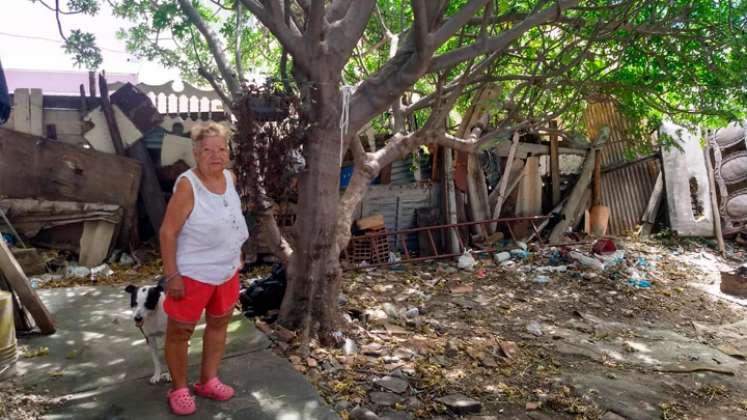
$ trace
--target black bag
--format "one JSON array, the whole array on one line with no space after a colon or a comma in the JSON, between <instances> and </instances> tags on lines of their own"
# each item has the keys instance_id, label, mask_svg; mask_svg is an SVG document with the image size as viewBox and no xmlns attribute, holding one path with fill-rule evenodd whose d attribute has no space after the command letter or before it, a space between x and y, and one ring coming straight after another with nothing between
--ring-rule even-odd
<instances>
[{"instance_id":1,"label":"black bag","mask_svg":"<svg viewBox=\"0 0 747 420\"><path fill-rule=\"evenodd\" d=\"M247 287L242 287L239 298L243 314L249 318L265 316L269 311L279 309L286 289L286 274L285 267L281 264L277 263L273 266L271 274L264 278L256 281Z\"/></svg>"}]
</instances>

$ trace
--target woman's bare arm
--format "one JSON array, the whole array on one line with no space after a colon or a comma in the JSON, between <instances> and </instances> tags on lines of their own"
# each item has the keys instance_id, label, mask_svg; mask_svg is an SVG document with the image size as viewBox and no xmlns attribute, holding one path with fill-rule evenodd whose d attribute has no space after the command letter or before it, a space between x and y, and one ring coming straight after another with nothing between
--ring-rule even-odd
<instances>
[{"instance_id":1,"label":"woman's bare arm","mask_svg":"<svg viewBox=\"0 0 747 420\"><path fill-rule=\"evenodd\" d=\"M164 270L165 275L169 278L167 289L173 298L180 299L183 295L183 286L176 262L176 248L177 238L182 228L193 208L194 204L194 198L192 188L190 182L186 179L181 179L177 184L174 193L169 201L164 218L159 233L160 247Z\"/></svg>"}]
</instances>

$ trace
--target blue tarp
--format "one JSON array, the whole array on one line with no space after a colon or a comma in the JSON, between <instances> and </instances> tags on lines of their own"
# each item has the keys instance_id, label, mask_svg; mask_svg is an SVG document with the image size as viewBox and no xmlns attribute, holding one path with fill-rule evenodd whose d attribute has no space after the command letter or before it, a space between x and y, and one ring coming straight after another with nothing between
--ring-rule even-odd
<instances>
[{"instance_id":1,"label":"blue tarp","mask_svg":"<svg viewBox=\"0 0 747 420\"><path fill-rule=\"evenodd\" d=\"M10 114L11 108L10 98L6 81L4 73L2 68L2 64L0 62L0 125L4 124L8 119Z\"/></svg>"}]
</instances>

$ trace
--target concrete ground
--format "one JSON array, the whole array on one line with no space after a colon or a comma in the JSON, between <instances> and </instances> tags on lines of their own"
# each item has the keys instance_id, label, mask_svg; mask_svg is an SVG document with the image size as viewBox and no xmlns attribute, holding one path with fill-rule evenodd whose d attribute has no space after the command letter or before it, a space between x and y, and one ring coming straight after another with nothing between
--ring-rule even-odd
<instances>
[{"instance_id":1,"label":"concrete ground","mask_svg":"<svg viewBox=\"0 0 747 420\"><path fill-rule=\"evenodd\" d=\"M35 336L19 340L19 345L34 350L43 346L49 349L48 356L20 359L17 367L20 383L38 390L45 390L55 396L67 396L67 403L50 411L45 419L153 419L172 418L165 399L169 384L152 385L148 382L153 370L149 351L142 335L130 320L129 297L121 287L100 286L39 290L40 295L55 319L57 333L50 336ZM198 411L192 418L229 420L234 419L337 419L337 415L327 406L304 376L295 371L289 363L268 350L269 341L247 320L238 314L229 326L229 338L220 373L221 379L235 388L237 393L233 399L219 403L197 397ZM190 382L198 378L204 324L200 323L190 345Z\"/></svg>"}]
</instances>

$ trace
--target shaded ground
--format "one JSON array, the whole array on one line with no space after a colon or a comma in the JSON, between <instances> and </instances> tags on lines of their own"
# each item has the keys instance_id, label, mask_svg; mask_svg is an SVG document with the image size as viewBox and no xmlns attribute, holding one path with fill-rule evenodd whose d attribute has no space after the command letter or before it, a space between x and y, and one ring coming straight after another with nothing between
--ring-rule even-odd
<instances>
[{"instance_id":1,"label":"shaded ground","mask_svg":"<svg viewBox=\"0 0 747 420\"><path fill-rule=\"evenodd\" d=\"M342 300L351 322L346 346L339 349L312 348L308 357L300 354L294 338L283 331L275 337L275 351L285 356L316 385L320 392L342 417L361 418L365 408L370 418L454 417L457 413L505 418L673 419L682 418L747 418L747 378L743 364L747 353L747 313L737 300L725 301L700 289L718 290L718 268L725 263L700 246L666 247L630 242L622 244L626 256L603 272L584 267L567 257L566 250L542 250L503 266L485 259L471 272L457 270L453 263L433 263L404 267L401 272L379 269L347 273ZM447 406L437 400L454 393L475 401L474 410ZM653 284L648 288L637 288L626 284L634 270ZM551 263L568 266L566 271L545 268ZM539 274L550 278L547 284L537 283Z\"/></svg>"},{"instance_id":2,"label":"shaded ground","mask_svg":"<svg viewBox=\"0 0 747 420\"><path fill-rule=\"evenodd\" d=\"M58 332L54 335L28 337L19 340L22 356L17 365L18 377L0 387L0 419L146 419L177 418L170 415L165 398L169 385L165 383L154 385L148 383L153 367L144 338L130 320L129 299L120 286L98 286L39 290L40 295L55 319ZM221 370L221 379L237 388L237 395L223 404L199 398L196 418L245 419L331 419L338 418L321 399L313 387L288 362L269 351L267 338L256 330L251 322L237 314L229 326L229 338ZM200 324L190 344L190 379L195 380L198 374L204 324Z\"/></svg>"}]
</instances>

